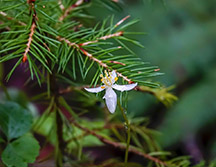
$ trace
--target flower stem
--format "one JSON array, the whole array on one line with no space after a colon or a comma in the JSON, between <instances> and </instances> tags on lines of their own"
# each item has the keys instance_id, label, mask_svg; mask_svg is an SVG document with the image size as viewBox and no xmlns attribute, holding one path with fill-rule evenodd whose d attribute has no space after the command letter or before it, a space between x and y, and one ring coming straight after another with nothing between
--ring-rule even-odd
<instances>
[{"instance_id":1,"label":"flower stem","mask_svg":"<svg viewBox=\"0 0 216 167\"><path fill-rule=\"evenodd\" d=\"M125 165L123 166L127 167L128 165L127 161L128 163L128 155L130 143L131 136L130 133L130 123L125 112L124 108L119 104L120 109L122 113L123 117L125 121L125 127L127 134L126 148L125 153L125 160L124 161Z\"/></svg>"}]
</instances>

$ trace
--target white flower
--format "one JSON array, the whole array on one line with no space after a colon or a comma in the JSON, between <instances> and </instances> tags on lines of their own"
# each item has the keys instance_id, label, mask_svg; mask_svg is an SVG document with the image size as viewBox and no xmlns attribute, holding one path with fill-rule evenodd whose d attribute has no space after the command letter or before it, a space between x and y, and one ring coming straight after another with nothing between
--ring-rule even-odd
<instances>
[{"instance_id":1,"label":"white flower","mask_svg":"<svg viewBox=\"0 0 216 167\"><path fill-rule=\"evenodd\" d=\"M115 71L109 72L109 75L105 69L105 78L101 73L100 77L102 78L101 80L104 85L100 86L101 87L91 88L85 88L88 92L95 93L97 93L103 91L105 89L106 91L104 96L103 99L105 99L108 110L112 113L114 113L116 108L117 102L117 96L115 92L112 88L113 88L122 92L125 91L127 91L133 89L136 85L137 87L137 83L125 85L120 85L114 84L118 79L118 78Z\"/></svg>"}]
</instances>

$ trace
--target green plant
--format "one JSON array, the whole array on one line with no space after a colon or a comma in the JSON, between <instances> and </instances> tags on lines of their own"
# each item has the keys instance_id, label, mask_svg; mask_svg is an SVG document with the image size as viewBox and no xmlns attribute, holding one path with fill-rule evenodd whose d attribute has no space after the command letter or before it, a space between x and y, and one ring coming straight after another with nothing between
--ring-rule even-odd
<instances>
[{"instance_id":1,"label":"green plant","mask_svg":"<svg viewBox=\"0 0 216 167\"><path fill-rule=\"evenodd\" d=\"M51 150L46 157L39 157L35 165L47 158L55 159L55 166L71 165L76 166L142 166L137 163L128 162L128 154L132 153L147 159L146 166L186 166L190 164L188 157L169 158L169 153L161 150L154 137L158 132L148 128L146 118L133 118L127 115L127 108L128 92L120 92L115 115L108 114L106 107L97 106L98 101L102 104L103 93L99 93L95 96L87 92L83 88L95 86L102 84L99 79L104 70L115 71L119 78L118 83L134 85L136 91L153 94L160 101L169 107L177 98L168 92L170 88L166 88L148 78L160 75L159 68L141 60L128 45L133 44L143 47L140 43L135 40L130 39L130 34L143 34L138 32L128 32L127 28L138 22L138 20L129 21L129 15L116 22L113 16L108 17L100 23L94 24L94 18L87 13L93 3L104 5L105 8L120 9L118 2L107 0L94 0L90 2L82 0L74 0L70 1L64 0L21 0L16 1L10 0L0 0L0 15L1 20L0 29L0 63L10 62L12 68L5 79L9 80L18 66L25 66L23 73L30 71L30 76L27 82L30 86L32 80L37 82L41 87L45 86L46 90L34 95L30 101L36 103L43 102L47 107L40 116L34 117L33 125L28 111L17 104L9 101L14 101L2 83L6 96L6 102L2 102L0 115L2 120L0 124L3 135L0 139L2 146L2 162L8 166L27 166L27 162L32 164L39 153L39 146L32 134L36 134L43 138L40 150L46 149L47 144L51 144L54 148L54 154ZM125 151L124 163L118 157L95 164L92 157L82 148L100 146L104 144ZM16 124L17 128L22 130L13 133L8 131L11 123ZM102 112L91 119L87 119L87 115L94 111ZM8 107L17 110L17 115L10 112L7 116ZM34 152L29 152L22 147L25 142L26 148ZM6 115L8 120L13 120L13 122L4 122ZM24 152L19 153L23 148ZM17 63L12 64L13 60Z\"/></svg>"}]
</instances>

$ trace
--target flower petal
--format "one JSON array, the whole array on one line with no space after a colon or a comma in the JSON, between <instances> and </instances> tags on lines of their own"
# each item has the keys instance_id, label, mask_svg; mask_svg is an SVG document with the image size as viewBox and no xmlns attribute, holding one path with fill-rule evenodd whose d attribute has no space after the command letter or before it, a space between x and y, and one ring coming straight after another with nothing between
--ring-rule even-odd
<instances>
[{"instance_id":1,"label":"flower petal","mask_svg":"<svg viewBox=\"0 0 216 167\"><path fill-rule=\"evenodd\" d=\"M135 84L121 85L120 85L115 84L111 87L117 90L121 91L121 92L130 90L137 86L137 83L133 83Z\"/></svg>"},{"instance_id":2,"label":"flower petal","mask_svg":"<svg viewBox=\"0 0 216 167\"><path fill-rule=\"evenodd\" d=\"M116 80L117 75L115 71L114 70L110 73L112 74L110 75L112 80L112 84L114 84Z\"/></svg>"},{"instance_id":3,"label":"flower petal","mask_svg":"<svg viewBox=\"0 0 216 167\"><path fill-rule=\"evenodd\" d=\"M113 89L109 87L109 88L106 89L106 92L104 97L102 97L106 99L105 100L108 110L112 113L114 113L116 108L117 102L117 96Z\"/></svg>"},{"instance_id":4,"label":"flower petal","mask_svg":"<svg viewBox=\"0 0 216 167\"><path fill-rule=\"evenodd\" d=\"M113 70L111 73L111 77L113 78L117 77L117 75L115 71Z\"/></svg>"},{"instance_id":5,"label":"flower petal","mask_svg":"<svg viewBox=\"0 0 216 167\"><path fill-rule=\"evenodd\" d=\"M91 88L84 88L85 90L92 93L96 93L100 92L105 89L105 86L99 86L101 87Z\"/></svg>"}]
</instances>

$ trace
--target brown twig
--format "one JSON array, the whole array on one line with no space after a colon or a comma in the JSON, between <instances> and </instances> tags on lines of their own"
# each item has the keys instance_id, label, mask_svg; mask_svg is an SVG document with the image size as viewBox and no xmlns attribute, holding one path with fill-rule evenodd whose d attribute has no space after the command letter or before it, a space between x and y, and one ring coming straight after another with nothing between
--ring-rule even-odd
<instances>
[{"instance_id":1,"label":"brown twig","mask_svg":"<svg viewBox=\"0 0 216 167\"><path fill-rule=\"evenodd\" d=\"M136 86L134 89L137 91L143 92L147 93L146 92L151 94L154 95L155 95L155 93L151 88L147 87L146 86L146 90L145 88L144 90L142 86Z\"/></svg>"},{"instance_id":2,"label":"brown twig","mask_svg":"<svg viewBox=\"0 0 216 167\"><path fill-rule=\"evenodd\" d=\"M36 26L35 22L33 21L32 25L30 31L31 29L29 36L28 43L26 44L27 46L23 55L23 60L22 58L23 63L26 62L27 58L27 55L30 49L30 46L32 42L33 38L33 36Z\"/></svg>"},{"instance_id":3,"label":"brown twig","mask_svg":"<svg viewBox=\"0 0 216 167\"><path fill-rule=\"evenodd\" d=\"M72 29L76 32L79 31L82 26L83 28L83 24L80 24L76 26Z\"/></svg>"},{"instance_id":4,"label":"brown twig","mask_svg":"<svg viewBox=\"0 0 216 167\"><path fill-rule=\"evenodd\" d=\"M116 123L114 124L106 124L102 127L98 128L94 128L91 130L96 131L101 131L105 129L110 129L114 128L123 129L125 126L124 125L119 123L120 124ZM77 140L81 139L86 136L91 135L91 134L87 132L83 132L82 134L75 137L73 137L67 140L66 143L69 143L75 140Z\"/></svg>"},{"instance_id":5,"label":"brown twig","mask_svg":"<svg viewBox=\"0 0 216 167\"><path fill-rule=\"evenodd\" d=\"M58 0L58 3L61 10L64 11L65 9L64 4L63 6L62 0Z\"/></svg>"},{"instance_id":6,"label":"brown twig","mask_svg":"<svg viewBox=\"0 0 216 167\"><path fill-rule=\"evenodd\" d=\"M60 95L68 93L72 91L74 89L70 86L65 89L63 89L59 90L59 93Z\"/></svg>"},{"instance_id":7,"label":"brown twig","mask_svg":"<svg viewBox=\"0 0 216 167\"><path fill-rule=\"evenodd\" d=\"M169 92L169 90L173 89L173 87L164 88L160 89L162 88L152 88L145 86L136 86L134 89L134 90L146 93L148 93L155 96L156 98L166 106L168 106L168 107L172 105L172 102L177 101L178 98L174 95ZM61 94L65 94L69 93L74 90L71 86L70 86L65 89L62 89L58 92ZM80 90L85 88L89 86L87 85L85 85L83 86L77 87L75 88ZM122 78L126 80L127 79L129 83L132 83L132 81L127 78ZM96 87L100 86L101 85L96 85Z\"/></svg>"},{"instance_id":8,"label":"brown twig","mask_svg":"<svg viewBox=\"0 0 216 167\"><path fill-rule=\"evenodd\" d=\"M79 48L79 45L75 43L70 42L68 39L60 37L60 36L55 37L60 41L64 41L65 42L70 46Z\"/></svg>"},{"instance_id":9,"label":"brown twig","mask_svg":"<svg viewBox=\"0 0 216 167\"><path fill-rule=\"evenodd\" d=\"M65 10L64 13L63 14L59 19L59 21L63 21L75 7L79 6L85 1L83 0L77 0L77 2L68 8L66 10L64 8L62 9L61 4L60 7L63 11L64 9Z\"/></svg>"},{"instance_id":10,"label":"brown twig","mask_svg":"<svg viewBox=\"0 0 216 167\"><path fill-rule=\"evenodd\" d=\"M125 76L121 73L116 71L117 75L122 78L130 84L134 82L132 80L127 78L127 76Z\"/></svg>"},{"instance_id":11,"label":"brown twig","mask_svg":"<svg viewBox=\"0 0 216 167\"><path fill-rule=\"evenodd\" d=\"M116 61L109 61L110 63L119 64L123 66L126 66L126 64Z\"/></svg>"},{"instance_id":12,"label":"brown twig","mask_svg":"<svg viewBox=\"0 0 216 167\"><path fill-rule=\"evenodd\" d=\"M48 47L46 43L44 43L42 44L46 47L49 52L51 52L50 48Z\"/></svg>"},{"instance_id":13,"label":"brown twig","mask_svg":"<svg viewBox=\"0 0 216 167\"><path fill-rule=\"evenodd\" d=\"M94 41L90 41L83 43L79 44L80 46L84 46L94 43L98 42L100 40L106 40L110 38L115 37L122 36L123 35L123 31L120 31L113 34L111 34L98 38L96 38L98 39Z\"/></svg>"},{"instance_id":14,"label":"brown twig","mask_svg":"<svg viewBox=\"0 0 216 167\"><path fill-rule=\"evenodd\" d=\"M34 8L34 4L35 0L27 0L28 5L29 3L30 10L30 14L33 10L34 13L33 14L32 23L29 36L28 41L27 45L26 43L27 46L24 53L23 52L23 57L22 62L25 63L27 59L27 55L30 49L31 44L33 40L33 36L35 31L36 25L36 20L38 19L36 13L35 9Z\"/></svg>"},{"instance_id":15,"label":"brown twig","mask_svg":"<svg viewBox=\"0 0 216 167\"><path fill-rule=\"evenodd\" d=\"M125 17L117 23L114 27L116 28L117 27L130 17L130 15L129 15Z\"/></svg>"},{"instance_id":16,"label":"brown twig","mask_svg":"<svg viewBox=\"0 0 216 167\"><path fill-rule=\"evenodd\" d=\"M104 63L100 60L92 56L94 55L91 54L85 50L83 48L79 47L80 49L83 53L85 55L95 62L96 62L101 66L105 68L108 68L108 65Z\"/></svg>"},{"instance_id":17,"label":"brown twig","mask_svg":"<svg viewBox=\"0 0 216 167\"><path fill-rule=\"evenodd\" d=\"M12 17L9 17L7 14L7 13L0 11L0 15L1 15L8 19L8 20L12 20L18 23L23 26L26 26L26 24L20 21L18 21Z\"/></svg>"},{"instance_id":18,"label":"brown twig","mask_svg":"<svg viewBox=\"0 0 216 167\"><path fill-rule=\"evenodd\" d=\"M142 92L149 93L153 95L155 95L155 89L147 87L146 86L144 90L144 86L136 86L134 89L134 90ZM59 94L64 94L69 93L74 90L73 87L69 86L69 87L62 89L60 89ZM82 90L83 89L89 86L90 85L82 85L84 86L82 86L77 87L76 85L76 89ZM96 87L99 86L101 85L96 85Z\"/></svg>"},{"instance_id":19,"label":"brown twig","mask_svg":"<svg viewBox=\"0 0 216 167\"><path fill-rule=\"evenodd\" d=\"M102 142L105 144L111 145L115 147L120 149L124 149L124 150L126 149L126 145L125 145L121 143L115 142L107 139L91 130L87 128L81 126L81 125L74 121L72 121L73 124L80 129L96 137ZM130 146L128 151L137 155L139 155L154 162L162 165L167 166L166 162L161 161L160 159L156 158L144 153L138 149L132 146Z\"/></svg>"}]
</instances>

